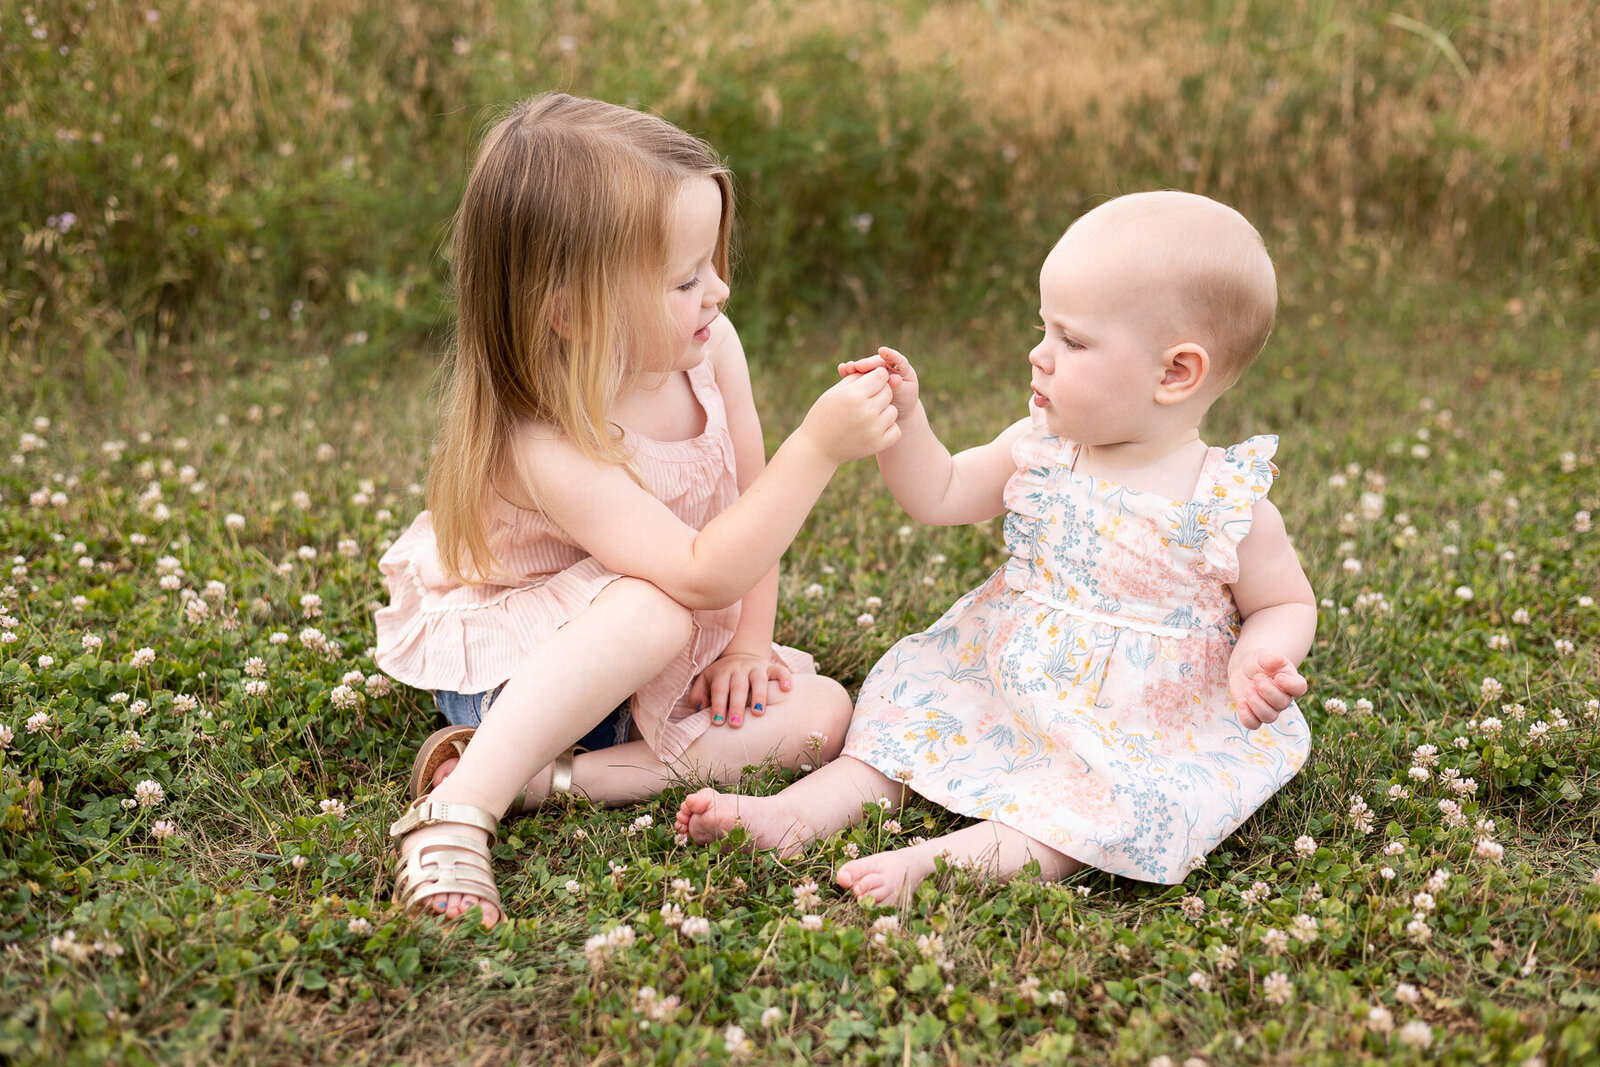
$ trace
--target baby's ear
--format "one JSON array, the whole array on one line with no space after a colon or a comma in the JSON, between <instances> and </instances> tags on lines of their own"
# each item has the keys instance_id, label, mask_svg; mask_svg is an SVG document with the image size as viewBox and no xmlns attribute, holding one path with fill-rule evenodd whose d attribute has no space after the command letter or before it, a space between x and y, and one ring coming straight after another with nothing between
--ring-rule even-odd
<instances>
[{"instance_id":1,"label":"baby's ear","mask_svg":"<svg viewBox=\"0 0 1600 1067\"><path fill-rule=\"evenodd\" d=\"M1196 342L1183 342L1172 346L1163 353L1163 376L1158 383L1155 400L1161 404L1174 404L1183 402L1197 395L1209 376L1210 358L1205 348Z\"/></svg>"}]
</instances>

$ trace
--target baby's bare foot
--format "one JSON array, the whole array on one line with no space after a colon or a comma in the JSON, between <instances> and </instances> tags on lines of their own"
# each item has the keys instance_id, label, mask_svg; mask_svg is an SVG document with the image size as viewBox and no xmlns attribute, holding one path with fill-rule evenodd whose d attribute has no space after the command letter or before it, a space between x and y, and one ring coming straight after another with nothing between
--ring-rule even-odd
<instances>
[{"instance_id":1,"label":"baby's bare foot","mask_svg":"<svg viewBox=\"0 0 1600 1067\"><path fill-rule=\"evenodd\" d=\"M837 871L836 880L840 886L851 890L857 899L870 898L879 904L907 905L919 884L935 870L935 862L938 852L925 844L871 854L846 863Z\"/></svg>"},{"instance_id":2,"label":"baby's bare foot","mask_svg":"<svg viewBox=\"0 0 1600 1067\"><path fill-rule=\"evenodd\" d=\"M723 793L707 788L687 796L675 817L675 832L685 835L700 845L721 840L740 827L746 831L751 845L757 849L775 849L783 859L800 855L806 842L804 830L786 804L776 797L756 797Z\"/></svg>"}]
</instances>

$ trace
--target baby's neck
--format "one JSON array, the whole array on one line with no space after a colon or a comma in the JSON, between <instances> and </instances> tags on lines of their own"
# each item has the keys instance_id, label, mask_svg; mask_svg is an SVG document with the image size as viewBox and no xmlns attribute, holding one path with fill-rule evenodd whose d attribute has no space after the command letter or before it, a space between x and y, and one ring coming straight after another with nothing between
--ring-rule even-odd
<instances>
[{"instance_id":1,"label":"baby's neck","mask_svg":"<svg viewBox=\"0 0 1600 1067\"><path fill-rule=\"evenodd\" d=\"M1078 473L1147 493L1172 499L1190 499L1198 481L1208 448L1195 430L1178 440L1129 442L1111 445L1080 445L1072 467Z\"/></svg>"}]
</instances>

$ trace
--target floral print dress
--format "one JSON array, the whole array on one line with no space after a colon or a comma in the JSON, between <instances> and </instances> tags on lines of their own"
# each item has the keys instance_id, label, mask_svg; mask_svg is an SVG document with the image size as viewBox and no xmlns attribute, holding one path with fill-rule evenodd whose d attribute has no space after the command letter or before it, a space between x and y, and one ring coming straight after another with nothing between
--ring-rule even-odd
<instances>
[{"instance_id":1,"label":"floral print dress","mask_svg":"<svg viewBox=\"0 0 1600 1067\"><path fill-rule=\"evenodd\" d=\"M1275 477L1276 436L1256 436L1230 448L1210 448L1192 499L1168 500L1074 472L1078 445L1049 434L1037 413L1031 430L1013 447L1018 469L1005 486L1007 563L923 632L898 641L864 682L844 751L951 811L1007 825L1085 864L1134 879L1175 884L1299 770L1310 750L1309 730L1297 706L1255 732L1244 728L1228 692L1226 666L1241 624L1228 585L1237 578L1239 544L1250 529L1253 502L1265 497Z\"/></svg>"}]
</instances>

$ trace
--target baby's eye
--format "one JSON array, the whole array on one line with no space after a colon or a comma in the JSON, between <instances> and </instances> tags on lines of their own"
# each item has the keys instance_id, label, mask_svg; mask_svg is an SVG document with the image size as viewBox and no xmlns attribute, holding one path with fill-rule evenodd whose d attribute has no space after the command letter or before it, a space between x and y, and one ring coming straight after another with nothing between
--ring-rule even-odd
<instances>
[{"instance_id":1,"label":"baby's eye","mask_svg":"<svg viewBox=\"0 0 1600 1067\"><path fill-rule=\"evenodd\" d=\"M1063 335L1061 339L1066 346L1072 350L1081 350L1086 346L1069 336Z\"/></svg>"}]
</instances>

